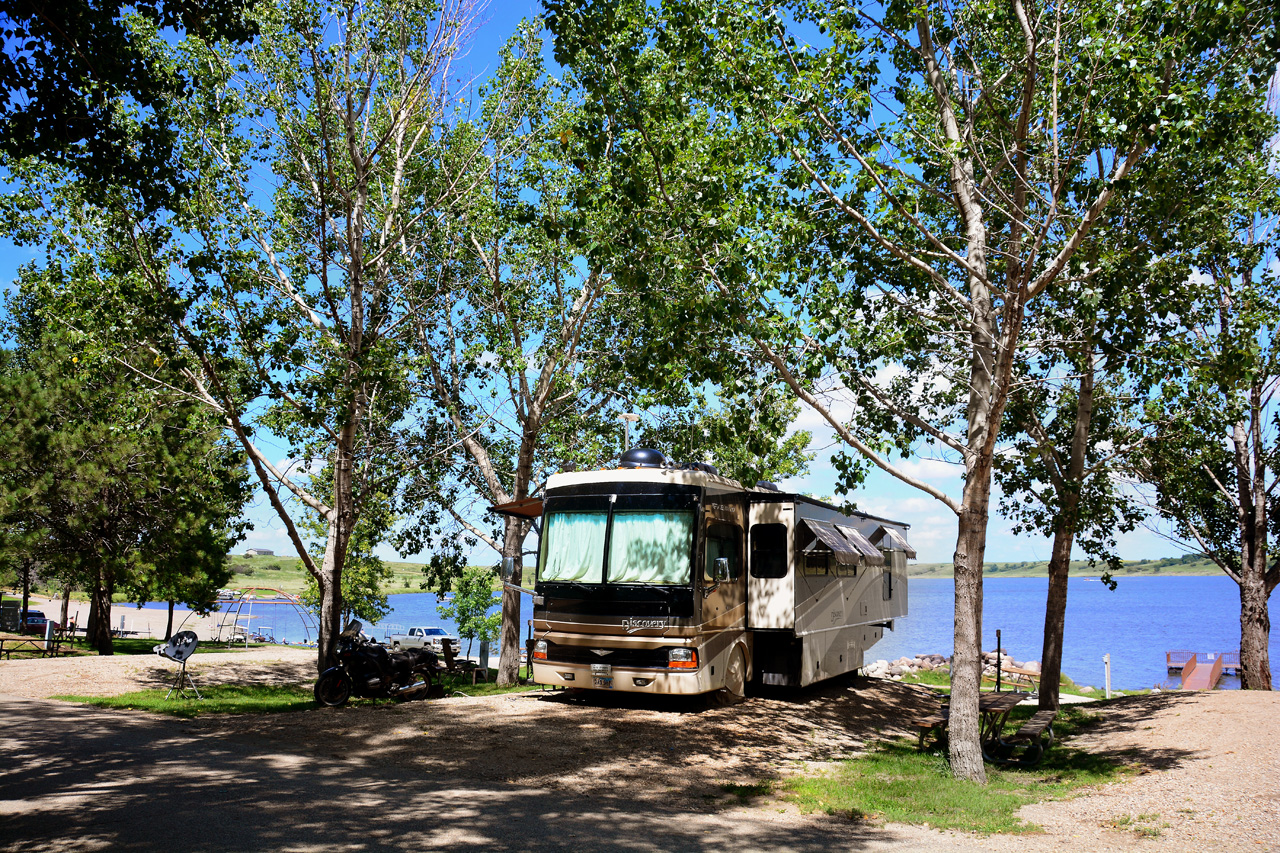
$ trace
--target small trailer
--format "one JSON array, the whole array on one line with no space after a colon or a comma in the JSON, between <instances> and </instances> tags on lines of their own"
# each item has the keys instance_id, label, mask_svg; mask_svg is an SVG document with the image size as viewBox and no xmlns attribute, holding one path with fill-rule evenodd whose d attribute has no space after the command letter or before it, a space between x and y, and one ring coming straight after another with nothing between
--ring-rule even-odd
<instances>
[{"instance_id":1,"label":"small trailer","mask_svg":"<svg viewBox=\"0 0 1280 853\"><path fill-rule=\"evenodd\" d=\"M590 689L691 695L723 690L728 697L741 697L749 680L768 685L803 686L862 667L865 653L908 609L906 560L916 557L906 538L907 524L863 514L846 515L836 507L802 495L784 493L766 482L748 489L704 464L674 465L655 450L634 449L624 454L618 470L554 474L549 480L541 502L527 500L493 509L541 519L533 618L533 675L538 683Z\"/></svg>"}]
</instances>

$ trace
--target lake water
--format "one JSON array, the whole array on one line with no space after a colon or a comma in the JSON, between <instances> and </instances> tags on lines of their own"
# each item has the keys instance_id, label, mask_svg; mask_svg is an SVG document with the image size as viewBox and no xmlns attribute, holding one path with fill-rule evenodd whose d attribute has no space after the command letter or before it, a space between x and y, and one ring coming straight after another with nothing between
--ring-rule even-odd
<instances>
[{"instance_id":1,"label":"lake water","mask_svg":"<svg viewBox=\"0 0 1280 853\"><path fill-rule=\"evenodd\" d=\"M1113 688L1118 690L1147 688L1168 682L1164 653L1171 648L1213 653L1239 648L1238 587L1226 576L1182 577L1121 578L1115 593L1096 580L1078 578L1070 580L1062 670L1076 682L1101 687L1104 680L1102 655L1111 654ZM984 649L995 649L995 630L1001 629L1003 648L1018 661L1040 659L1047 578L999 578L984 583ZM868 652L867 661L928 653L950 654L952 650L953 581L945 579L914 579L909 581L909 617L896 622L896 628ZM438 597L429 592L390 595L391 614L370 632L375 636L415 625L437 625L456 632L456 625L438 615ZM307 639L302 620L288 605L254 603L252 626L281 640L301 642ZM1271 632L1272 677L1280 684L1280 631ZM530 617L530 602L526 596L522 603L524 620ZM175 624L187 614L180 609L175 614ZM165 608L162 602L146 606Z\"/></svg>"},{"instance_id":2,"label":"lake water","mask_svg":"<svg viewBox=\"0 0 1280 853\"><path fill-rule=\"evenodd\" d=\"M1101 687L1104 682L1103 654L1111 654L1112 689L1142 689L1166 683L1165 651L1176 649L1215 653L1239 649L1239 588L1225 575L1218 576L1122 577L1114 593L1097 580L1076 578L1069 581L1062 670L1078 683ZM1018 661L1041 659L1047 578L1003 578L984 581L983 649L995 650L995 630L1001 629L1003 648ZM929 652L950 655L952 650L954 587L950 579L916 579L909 582L909 618L897 621L896 629L868 652L868 660L895 658ZM1272 630L1270 646L1273 679L1280 683L1280 632ZM1235 678L1228 678L1222 686L1236 686Z\"/></svg>"}]
</instances>

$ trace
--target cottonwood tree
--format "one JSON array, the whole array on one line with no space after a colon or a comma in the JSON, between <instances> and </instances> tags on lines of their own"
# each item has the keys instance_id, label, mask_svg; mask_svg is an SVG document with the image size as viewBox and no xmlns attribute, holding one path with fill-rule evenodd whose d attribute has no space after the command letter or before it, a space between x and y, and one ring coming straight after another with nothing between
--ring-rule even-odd
<instances>
[{"instance_id":1,"label":"cottonwood tree","mask_svg":"<svg viewBox=\"0 0 1280 853\"><path fill-rule=\"evenodd\" d=\"M840 464L850 487L873 465L941 502L958 517L950 766L962 779L985 780L977 725L983 565L995 453L1019 357L1037 343L1024 335L1025 312L1079 268L1078 250L1152 151L1194 146L1203 127L1253 96L1275 62L1276 8L1260 0L1223 8L1179 3L1062 5L977 2L877 5L721 2L608 3L548 0L559 62L573 69L592 96L579 133L615 162L615 196L635 220L620 236L625 248L665 244L673 262L659 283L639 277L630 284L660 292L663 311L713 317L752 343L781 382L828 421L852 454ZM963 469L963 484L956 494L915 477L893 460L925 446L946 454ZM847 388L857 403L851 418L838 417L818 389Z\"/></svg>"},{"instance_id":2,"label":"cottonwood tree","mask_svg":"<svg viewBox=\"0 0 1280 853\"><path fill-rule=\"evenodd\" d=\"M39 185L44 173L27 174L43 204L39 226L56 228L54 249L93 281L77 295L89 330L103 338L124 329L145 334L158 359L180 373L179 388L217 413L248 456L250 469L320 593L318 664L322 669L341 626L343 570L355 531L371 500L396 496L405 471L427 469L440 455L429 442L434 414L413 395L410 380L413 317L448 283L403 273L427 262L425 248L438 244L445 220L485 173L477 166L484 128L459 130L467 81L458 79L453 65L474 29L474 9L465 2L297 3L255 6L253 23L260 37L245 49L188 38L177 47L153 38L154 61L181 65L199 82L177 115L182 173L191 188L171 215L145 217L121 204L99 213L68 188ZM322 559L312 557L297 520L312 513L327 527ZM329 480L299 476L297 461L330 466Z\"/></svg>"},{"instance_id":3,"label":"cottonwood tree","mask_svg":"<svg viewBox=\"0 0 1280 853\"><path fill-rule=\"evenodd\" d=\"M525 22L502 53L502 64L488 85L481 118L488 135L486 178L473 197L462 201L433 265L417 270L451 283L416 314L418 392L444 413L459 453L451 479L417 476L412 498L429 510L425 521L452 520L470 537L516 565L511 586L504 587L498 683L512 683L518 678L521 622L518 585L523 581L524 544L534 526L530 516L507 515L496 525L482 508L529 498L550 473L566 465L594 469L617 454L621 412L644 411L649 435L667 448L714 457L730 449L760 465L799 456L807 436L798 436L779 447L777 440L790 423L770 407L733 407L733 389L717 389L725 414L707 405L706 394L690 394L680 369L659 384L634 369L641 330L625 319L640 313L607 264L616 257L608 250L620 214L614 206L582 203L608 181L609 158L597 161L572 130L579 121L577 85L571 74L551 78L543 66L540 21ZM632 256L635 266L660 265L661 253Z\"/></svg>"},{"instance_id":4,"label":"cottonwood tree","mask_svg":"<svg viewBox=\"0 0 1280 853\"><path fill-rule=\"evenodd\" d=\"M170 205L179 189L172 110L190 90L190 80L171 64L154 62L148 41L157 31L174 30L212 41L224 38L243 41L251 37L254 29L245 14L246 0L212 0L133 3L126 0L2 0L0 8L0 134L0 151L14 158L37 157L81 173L94 191L125 188L147 206Z\"/></svg>"},{"instance_id":5,"label":"cottonwood tree","mask_svg":"<svg viewBox=\"0 0 1280 853\"><path fill-rule=\"evenodd\" d=\"M1144 425L1144 405L1161 384L1175 382L1190 366L1181 352L1185 318L1194 315L1204 289L1189 273L1204 247L1204 235L1235 210L1254 209L1270 178L1247 166L1274 130L1275 120L1262 100L1204 130L1217 136L1209 150L1158 152L1133 177L1130 189L1082 245L1080 271L1028 314L1027 325L1043 327L1034 334L1040 345L1021 374L1003 426L1009 444L997 455L996 474L1002 489L1001 511L1015 521L1014 534L1034 530L1051 539L1039 702L1042 709L1057 709L1071 554L1076 545L1112 570L1119 568L1115 534L1130 531L1147 514L1133 490L1124 486L1132 453L1139 458L1162 427L1181 416L1178 410L1165 409ZM1107 570L1102 579L1116 587Z\"/></svg>"},{"instance_id":6,"label":"cottonwood tree","mask_svg":"<svg viewBox=\"0 0 1280 853\"><path fill-rule=\"evenodd\" d=\"M1268 217L1255 210L1240 211L1196 257L1204 298L1200 314L1187 316L1188 339L1175 355L1192 367L1186 375L1164 385L1161 396L1150 406L1152 420L1166 414L1149 448L1132 466L1139 477L1156 488L1156 507L1183 541L1194 543L1238 585L1240 598L1240 658L1242 687L1269 691L1273 686L1269 653L1269 597L1280 582L1280 561L1275 558L1275 522L1280 506L1275 490L1280 478L1277 439L1280 422L1274 397L1280 384L1280 355L1276 349L1276 333L1280 323L1280 294L1276 274L1276 222L1274 205Z\"/></svg>"},{"instance_id":7,"label":"cottonwood tree","mask_svg":"<svg viewBox=\"0 0 1280 853\"><path fill-rule=\"evenodd\" d=\"M414 314L416 391L440 411L456 450L450 479L417 475L410 495L427 510L418 523L443 516L462 528L470 538L515 561L514 586L521 584L523 544L533 526L531 517L515 515L503 517L500 533L486 520L484 506L524 500L544 477L549 447L562 452L561 460L597 461L600 449L599 434L612 391L591 347L600 337L602 303L608 302L611 277L588 259L582 264L564 231L565 199L584 183L567 161L560 138L570 127L572 81L551 79L543 67L538 23L526 21L503 50L500 68L481 92L483 104L473 132L483 176L469 197L457 199L456 214L425 265L403 273L432 278L437 295ZM514 683L519 676L520 592L508 587L503 592L498 683Z\"/></svg>"},{"instance_id":8,"label":"cottonwood tree","mask_svg":"<svg viewBox=\"0 0 1280 853\"><path fill-rule=\"evenodd\" d=\"M1001 514L1014 520L1013 535L1034 532L1051 538L1038 700L1041 710L1058 708L1068 583L1073 549L1080 546L1092 560L1101 560L1107 567L1102 579L1115 588L1110 572L1121 568L1116 546L1116 534L1132 531L1144 514L1116 483L1127 454L1136 449L1141 440L1130 428L1138 406L1123 381L1124 367L1109 362L1096 343L1096 318L1086 318L1075 348L1055 359L1060 378L1055 382L1044 379L1053 372L1043 366L1034 373L1040 378L1016 392L1008 407L1005 426L1009 436L995 459L995 476L1001 487Z\"/></svg>"}]
</instances>

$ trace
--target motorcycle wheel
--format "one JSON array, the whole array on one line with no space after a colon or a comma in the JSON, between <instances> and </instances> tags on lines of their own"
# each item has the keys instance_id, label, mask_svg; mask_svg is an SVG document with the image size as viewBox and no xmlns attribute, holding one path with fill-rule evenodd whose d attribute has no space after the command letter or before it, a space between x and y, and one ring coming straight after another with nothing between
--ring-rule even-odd
<instances>
[{"instance_id":1,"label":"motorcycle wheel","mask_svg":"<svg viewBox=\"0 0 1280 853\"><path fill-rule=\"evenodd\" d=\"M401 692L394 697L397 702L404 702L425 699L429 697L433 688L432 680L429 674L424 673L424 685L415 690Z\"/></svg>"},{"instance_id":2,"label":"motorcycle wheel","mask_svg":"<svg viewBox=\"0 0 1280 853\"><path fill-rule=\"evenodd\" d=\"M339 707L346 704L351 694L352 685L350 680L343 672L330 671L322 674L316 683L313 692L315 700L319 705L326 707Z\"/></svg>"}]
</instances>

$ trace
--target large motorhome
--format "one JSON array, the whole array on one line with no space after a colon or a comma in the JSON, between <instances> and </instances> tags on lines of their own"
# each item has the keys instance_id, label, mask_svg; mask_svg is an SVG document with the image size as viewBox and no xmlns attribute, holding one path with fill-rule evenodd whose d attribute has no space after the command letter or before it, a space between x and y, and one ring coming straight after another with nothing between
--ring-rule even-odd
<instances>
[{"instance_id":1,"label":"large motorhome","mask_svg":"<svg viewBox=\"0 0 1280 853\"><path fill-rule=\"evenodd\" d=\"M907 611L906 560L915 556L907 542L905 524L862 514L846 515L833 506L804 496L784 493L765 483L748 489L703 464L673 465L655 450L633 449L624 454L617 470L554 474L548 481L542 501L495 509L542 517L534 599L532 666L536 682L574 688L691 695L723 690L728 697L741 696L749 679L772 685L802 686L860 668L866 651Z\"/></svg>"}]
</instances>

